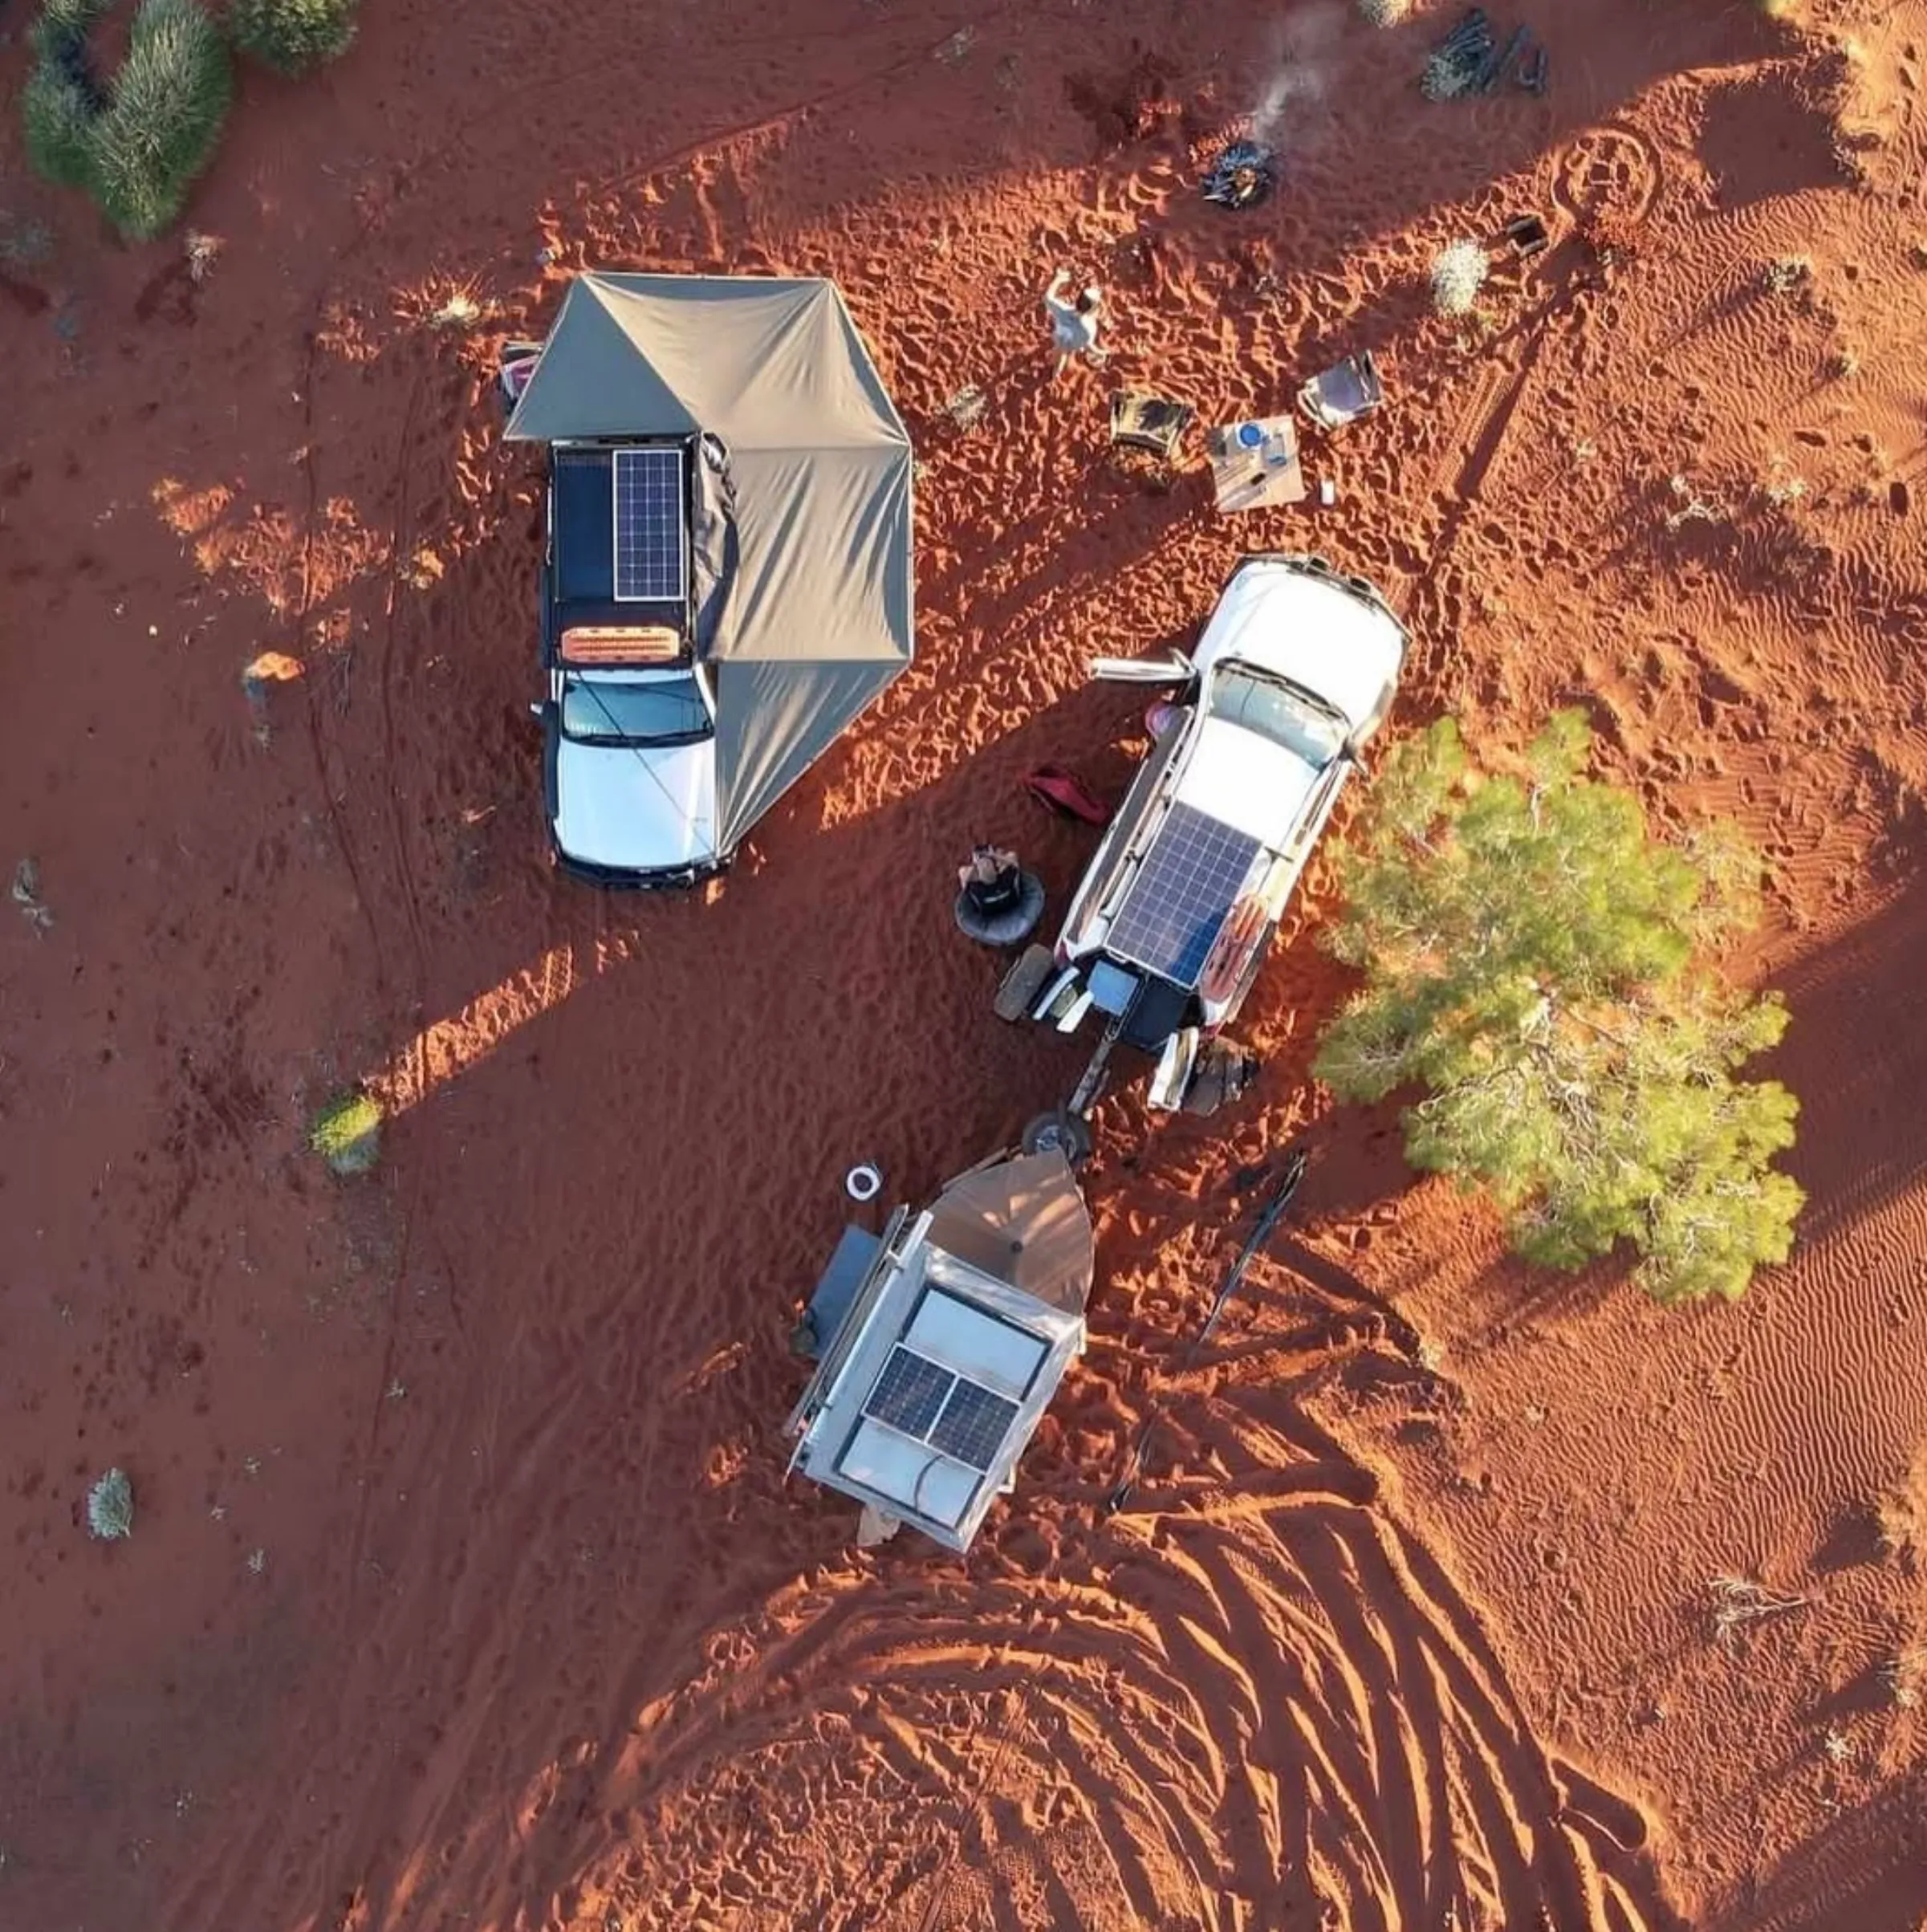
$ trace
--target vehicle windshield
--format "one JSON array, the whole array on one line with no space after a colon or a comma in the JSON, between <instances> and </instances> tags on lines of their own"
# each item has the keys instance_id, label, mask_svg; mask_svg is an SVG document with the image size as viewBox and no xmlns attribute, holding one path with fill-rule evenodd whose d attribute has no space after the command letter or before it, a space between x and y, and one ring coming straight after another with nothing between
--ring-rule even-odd
<instances>
[{"instance_id":1,"label":"vehicle windshield","mask_svg":"<svg viewBox=\"0 0 1927 1932\"><path fill-rule=\"evenodd\" d=\"M713 727L694 676L688 674L643 681L604 677L574 677L564 680L560 722L563 734L572 739L610 743L680 743L709 737Z\"/></svg>"},{"instance_id":2,"label":"vehicle windshield","mask_svg":"<svg viewBox=\"0 0 1927 1932\"><path fill-rule=\"evenodd\" d=\"M1347 729L1338 715L1284 682L1258 675L1242 665L1226 665L1211 679L1206 714L1252 731L1295 753L1315 768L1322 768L1336 757L1344 746Z\"/></svg>"}]
</instances>

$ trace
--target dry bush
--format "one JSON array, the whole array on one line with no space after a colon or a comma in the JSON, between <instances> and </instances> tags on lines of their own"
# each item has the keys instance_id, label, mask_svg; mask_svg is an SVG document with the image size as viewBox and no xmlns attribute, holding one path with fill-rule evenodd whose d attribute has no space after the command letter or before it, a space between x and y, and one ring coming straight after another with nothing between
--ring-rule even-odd
<instances>
[{"instance_id":1,"label":"dry bush","mask_svg":"<svg viewBox=\"0 0 1927 1932\"><path fill-rule=\"evenodd\" d=\"M1730 1645L1736 1633L1746 1624L1806 1608L1811 1600L1804 1596L1778 1597L1754 1579L1727 1575L1714 1578L1708 1587L1712 1605L1710 1623L1714 1642Z\"/></svg>"},{"instance_id":2,"label":"dry bush","mask_svg":"<svg viewBox=\"0 0 1927 1932\"><path fill-rule=\"evenodd\" d=\"M1920 1703L1923 1692L1927 1690L1927 1644L1914 1644L1898 1651L1883 1668L1882 1673L1896 1707L1911 1710Z\"/></svg>"},{"instance_id":3,"label":"dry bush","mask_svg":"<svg viewBox=\"0 0 1927 1932\"><path fill-rule=\"evenodd\" d=\"M1882 1556L1913 1567L1927 1551L1927 1450L1917 1450L1904 1480L1876 1498L1871 1508Z\"/></svg>"},{"instance_id":4,"label":"dry bush","mask_svg":"<svg viewBox=\"0 0 1927 1932\"><path fill-rule=\"evenodd\" d=\"M1450 316L1464 316L1472 312L1486 279L1489 266L1486 250L1476 241L1465 239L1450 244L1435 256L1431 265L1429 279L1433 307L1438 314Z\"/></svg>"}]
</instances>

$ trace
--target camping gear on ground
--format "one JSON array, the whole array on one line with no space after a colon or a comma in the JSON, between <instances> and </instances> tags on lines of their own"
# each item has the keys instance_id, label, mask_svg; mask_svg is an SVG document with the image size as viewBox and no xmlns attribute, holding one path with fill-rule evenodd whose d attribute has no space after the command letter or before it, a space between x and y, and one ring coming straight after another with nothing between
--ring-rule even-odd
<instances>
[{"instance_id":1,"label":"camping gear on ground","mask_svg":"<svg viewBox=\"0 0 1927 1932\"><path fill-rule=\"evenodd\" d=\"M1529 30L1522 24L1515 29L1502 51L1495 55L1490 55L1482 66L1475 81L1475 90L1482 94L1491 92L1505 78L1530 41Z\"/></svg>"},{"instance_id":2,"label":"camping gear on ground","mask_svg":"<svg viewBox=\"0 0 1927 1932\"><path fill-rule=\"evenodd\" d=\"M1114 393L1110 403L1110 435L1112 444L1144 449L1162 458L1167 464L1174 462L1181 438L1197 413L1191 405L1143 391L1128 390Z\"/></svg>"},{"instance_id":3,"label":"camping gear on ground","mask_svg":"<svg viewBox=\"0 0 1927 1932\"><path fill-rule=\"evenodd\" d=\"M1092 1225L1069 1158L1055 1149L1033 1154L1001 1152L953 1181L916 1217L898 1207L880 1237L847 1226L810 1300L791 1345L818 1364L785 1429L797 1442L789 1468L852 1497L873 1513L864 1533L887 1532L894 1518L954 1552L967 1550L996 1496L1013 1487L1016 1464L1071 1361L1082 1352L1096 1257Z\"/></svg>"},{"instance_id":4,"label":"camping gear on ground","mask_svg":"<svg viewBox=\"0 0 1927 1932\"><path fill-rule=\"evenodd\" d=\"M959 869L960 889L954 905L955 922L967 936L994 947L1014 946L1028 938L1041 918L1045 904L1044 887L1036 876L1021 869L1014 853L986 844L974 848L970 860Z\"/></svg>"},{"instance_id":5,"label":"camping gear on ground","mask_svg":"<svg viewBox=\"0 0 1927 1932\"><path fill-rule=\"evenodd\" d=\"M1527 214L1517 217L1508 222L1502 230L1502 236L1511 246L1517 258L1522 261L1527 260L1544 250L1549 244L1549 233L1545 222L1538 216Z\"/></svg>"},{"instance_id":6,"label":"camping gear on ground","mask_svg":"<svg viewBox=\"0 0 1927 1932\"><path fill-rule=\"evenodd\" d=\"M876 1198L883 1186L880 1171L873 1163L864 1162L852 1166L845 1177L845 1191L852 1199L860 1203L866 1203Z\"/></svg>"},{"instance_id":7,"label":"camping gear on ground","mask_svg":"<svg viewBox=\"0 0 1927 1932\"><path fill-rule=\"evenodd\" d=\"M1544 49L1534 43L1528 27L1519 25L1502 46L1496 41L1490 23L1482 10L1476 6L1468 11L1450 32L1435 46L1421 77L1421 87L1427 100L1438 100L1492 93L1523 59L1518 71L1519 83L1536 94L1543 91L1545 71Z\"/></svg>"},{"instance_id":8,"label":"camping gear on ground","mask_svg":"<svg viewBox=\"0 0 1927 1932\"><path fill-rule=\"evenodd\" d=\"M1272 150L1254 141L1242 140L1229 143L1205 174L1200 188L1205 199L1238 212L1260 204L1270 195L1276 184L1277 165Z\"/></svg>"},{"instance_id":9,"label":"camping gear on ground","mask_svg":"<svg viewBox=\"0 0 1927 1932\"><path fill-rule=\"evenodd\" d=\"M1258 1058L1235 1043L1221 1039L1206 1042L1187 1083L1181 1104L1181 1111L1198 1116L1207 1116L1239 1099L1254 1082L1262 1066Z\"/></svg>"},{"instance_id":10,"label":"camping gear on ground","mask_svg":"<svg viewBox=\"0 0 1927 1932\"><path fill-rule=\"evenodd\" d=\"M1427 62L1421 82L1421 92L1429 100L1451 100L1471 91L1482 66L1493 50L1494 40L1490 26L1482 9L1474 7L1435 47Z\"/></svg>"},{"instance_id":11,"label":"camping gear on ground","mask_svg":"<svg viewBox=\"0 0 1927 1932\"><path fill-rule=\"evenodd\" d=\"M1327 431L1336 430L1376 410L1384 400L1383 386L1373 356L1368 350L1349 356L1315 376L1300 388L1298 399L1301 407L1312 421Z\"/></svg>"},{"instance_id":12,"label":"camping gear on ground","mask_svg":"<svg viewBox=\"0 0 1927 1932\"><path fill-rule=\"evenodd\" d=\"M906 669L913 653L912 445L836 287L823 279L590 272L575 276L508 421L506 438L549 446L551 551L544 567L544 668L550 679L551 822L562 862L607 884L681 883L726 864L742 839L855 717ZM669 624L681 639L682 662L672 672L564 667L555 646L565 627Z\"/></svg>"},{"instance_id":13,"label":"camping gear on ground","mask_svg":"<svg viewBox=\"0 0 1927 1932\"><path fill-rule=\"evenodd\" d=\"M497 366L497 390L506 413L512 413L534 372L542 347L540 343L522 340L505 341L498 352Z\"/></svg>"},{"instance_id":14,"label":"camping gear on ground","mask_svg":"<svg viewBox=\"0 0 1927 1932\"><path fill-rule=\"evenodd\" d=\"M1071 772L1056 764L1047 763L1034 768L1022 780L1025 788L1040 802L1060 816L1095 826L1102 826L1109 821L1111 808L1102 802Z\"/></svg>"},{"instance_id":15,"label":"camping gear on ground","mask_svg":"<svg viewBox=\"0 0 1927 1932\"><path fill-rule=\"evenodd\" d=\"M1039 945L1031 946L1006 974L993 1003L996 1016L1013 1023L1024 1018L1052 972L1055 962L1051 948Z\"/></svg>"},{"instance_id":16,"label":"camping gear on ground","mask_svg":"<svg viewBox=\"0 0 1927 1932\"><path fill-rule=\"evenodd\" d=\"M860 1549L871 1548L893 1538L903 1526L902 1518L866 1503L860 1511L855 1541Z\"/></svg>"},{"instance_id":17,"label":"camping gear on ground","mask_svg":"<svg viewBox=\"0 0 1927 1932\"><path fill-rule=\"evenodd\" d=\"M1212 429L1209 437L1215 502L1220 514L1234 514L1255 509L1284 506L1303 500L1307 490L1299 458L1295 425L1289 416L1246 421Z\"/></svg>"},{"instance_id":18,"label":"camping gear on ground","mask_svg":"<svg viewBox=\"0 0 1927 1932\"><path fill-rule=\"evenodd\" d=\"M1268 1243L1302 1182L1309 1162L1306 1153L1298 1149L1287 1158L1275 1189L1262 1210L1251 1232L1217 1294L1205 1320L1181 1363L1180 1373L1188 1371L1209 1338L1253 1259ZM1155 1409L1141 1428L1128 1457L1124 1474L1105 1501L1105 1514L1115 1514L1128 1503L1141 1472L1145 1454L1161 1415Z\"/></svg>"}]
</instances>

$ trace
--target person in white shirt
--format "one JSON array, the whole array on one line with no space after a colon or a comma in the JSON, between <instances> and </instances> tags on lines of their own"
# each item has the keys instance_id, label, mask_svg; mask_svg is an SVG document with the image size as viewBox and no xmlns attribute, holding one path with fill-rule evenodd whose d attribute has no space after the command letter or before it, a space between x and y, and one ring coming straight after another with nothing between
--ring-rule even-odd
<instances>
[{"instance_id":1,"label":"person in white shirt","mask_svg":"<svg viewBox=\"0 0 1927 1932\"><path fill-rule=\"evenodd\" d=\"M1056 370L1060 372L1075 357L1081 354L1096 361L1100 353L1097 345L1100 316L1103 304L1101 291L1095 284L1086 287L1073 299L1067 299L1063 292L1071 279L1071 270L1062 267L1055 275L1044 295L1044 306L1051 323L1054 345L1057 352Z\"/></svg>"}]
</instances>

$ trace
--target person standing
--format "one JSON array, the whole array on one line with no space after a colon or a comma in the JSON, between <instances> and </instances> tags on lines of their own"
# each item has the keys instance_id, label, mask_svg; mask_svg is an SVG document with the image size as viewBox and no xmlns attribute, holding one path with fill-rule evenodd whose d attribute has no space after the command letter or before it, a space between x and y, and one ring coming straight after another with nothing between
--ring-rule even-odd
<instances>
[{"instance_id":1,"label":"person standing","mask_svg":"<svg viewBox=\"0 0 1927 1932\"><path fill-rule=\"evenodd\" d=\"M1044 306L1051 323L1054 345L1057 354L1056 371L1060 372L1075 356L1082 355L1095 361L1099 357L1098 334L1103 299L1100 290L1094 284L1086 287L1073 299L1067 299L1064 292L1071 279L1071 270L1061 267L1055 275L1045 294Z\"/></svg>"}]
</instances>

